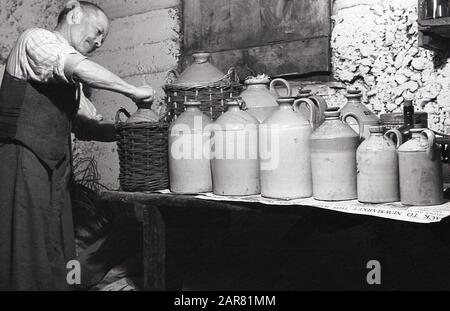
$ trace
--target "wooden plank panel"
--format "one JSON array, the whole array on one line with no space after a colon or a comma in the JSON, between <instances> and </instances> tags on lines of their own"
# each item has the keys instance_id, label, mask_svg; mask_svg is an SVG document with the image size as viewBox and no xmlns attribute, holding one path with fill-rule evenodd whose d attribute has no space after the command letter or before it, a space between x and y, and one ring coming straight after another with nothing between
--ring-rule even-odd
<instances>
[{"instance_id":1,"label":"wooden plank panel","mask_svg":"<svg viewBox=\"0 0 450 311\"><path fill-rule=\"evenodd\" d=\"M111 20L112 19L138 14L154 10L164 9L174 7L180 6L180 0L95 0L91 1L103 8Z\"/></svg>"},{"instance_id":2,"label":"wooden plank panel","mask_svg":"<svg viewBox=\"0 0 450 311\"><path fill-rule=\"evenodd\" d=\"M201 9L201 2L198 0L185 0L183 7L184 33L184 43L186 51L194 52L202 49L203 44L202 40L203 36L202 30Z\"/></svg>"},{"instance_id":3,"label":"wooden plank panel","mask_svg":"<svg viewBox=\"0 0 450 311\"><path fill-rule=\"evenodd\" d=\"M263 73L269 74L271 76L294 74L306 74L316 72L331 72L329 41L329 37L316 38L258 47L247 49L225 51L212 53L212 62L218 67L225 72L231 67L235 67L241 80L247 76Z\"/></svg>"},{"instance_id":4,"label":"wooden plank panel","mask_svg":"<svg viewBox=\"0 0 450 311\"><path fill-rule=\"evenodd\" d=\"M184 9L185 43L184 50L183 69L188 63L189 56L198 50L213 52L213 60L219 68L226 72L230 66L237 67L241 79L249 74L266 73L272 75L289 74L305 74L315 72L330 72L330 47L331 25L330 16L331 4L329 0L213 0L186 0Z\"/></svg>"},{"instance_id":5,"label":"wooden plank panel","mask_svg":"<svg viewBox=\"0 0 450 311\"><path fill-rule=\"evenodd\" d=\"M230 0L215 0L213 1L202 1L201 12L201 16L203 29L202 33L204 37L202 41L203 43L202 48L207 49L214 46L214 50L218 50L230 48L231 44L231 35L232 31L231 26Z\"/></svg>"},{"instance_id":6,"label":"wooden plank panel","mask_svg":"<svg viewBox=\"0 0 450 311\"><path fill-rule=\"evenodd\" d=\"M231 17L231 37L232 45L228 48L240 48L254 46L258 45L260 42L260 36L262 31L261 26L261 19L259 5L260 0L231 0L231 7L230 11Z\"/></svg>"},{"instance_id":7,"label":"wooden plank panel","mask_svg":"<svg viewBox=\"0 0 450 311\"><path fill-rule=\"evenodd\" d=\"M135 205L143 209L143 217L144 221L143 225L144 233L143 235L144 239L143 251L144 257L144 290L154 290L161 291L166 289L166 232L165 223L157 207L145 206L136 203Z\"/></svg>"},{"instance_id":8,"label":"wooden plank panel","mask_svg":"<svg viewBox=\"0 0 450 311\"><path fill-rule=\"evenodd\" d=\"M261 0L261 22L262 26L261 41L265 43L296 40L327 35L330 35L331 30L330 17L330 4L329 0L279 0L275 1L271 0Z\"/></svg>"},{"instance_id":9,"label":"wooden plank panel","mask_svg":"<svg viewBox=\"0 0 450 311\"><path fill-rule=\"evenodd\" d=\"M285 41L291 41L324 36L330 36L331 30L330 12L331 8L329 0L317 0L313 1L305 0L216 0L212 1L204 0L186 0L184 9L185 37L185 49L188 54L201 50L213 52L250 47Z\"/></svg>"},{"instance_id":10,"label":"wooden plank panel","mask_svg":"<svg viewBox=\"0 0 450 311\"><path fill-rule=\"evenodd\" d=\"M184 17L186 34L185 49L191 52L200 51L222 50L230 48L232 43L231 35L232 31L231 27L230 0L216 0L212 1L202 0L187 0L184 8L185 12Z\"/></svg>"}]
</instances>

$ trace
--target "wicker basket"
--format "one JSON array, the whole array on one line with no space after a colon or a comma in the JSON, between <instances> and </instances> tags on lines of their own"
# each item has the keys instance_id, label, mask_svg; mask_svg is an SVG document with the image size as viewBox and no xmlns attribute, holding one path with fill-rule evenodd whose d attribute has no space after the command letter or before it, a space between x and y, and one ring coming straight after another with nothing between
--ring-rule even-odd
<instances>
[{"instance_id":1,"label":"wicker basket","mask_svg":"<svg viewBox=\"0 0 450 311\"><path fill-rule=\"evenodd\" d=\"M152 191L166 189L169 187L168 167L168 133L169 123L165 121L155 122L147 122L127 123L120 121L120 116L123 112L128 118L130 115L124 108L120 108L116 115L117 142L119 158L120 170L119 178L121 190L133 192L136 191Z\"/></svg>"},{"instance_id":2,"label":"wicker basket","mask_svg":"<svg viewBox=\"0 0 450 311\"><path fill-rule=\"evenodd\" d=\"M241 93L243 86L239 82L239 78L232 67L225 76L221 80L211 83L189 84L183 84L167 83L164 87L167 96L166 101L170 120L174 119L184 111L184 102L188 101L188 100L201 102L200 110L205 113L214 120L215 120L224 112L226 99L237 96ZM175 71L169 72L176 76L179 74Z\"/></svg>"}]
</instances>

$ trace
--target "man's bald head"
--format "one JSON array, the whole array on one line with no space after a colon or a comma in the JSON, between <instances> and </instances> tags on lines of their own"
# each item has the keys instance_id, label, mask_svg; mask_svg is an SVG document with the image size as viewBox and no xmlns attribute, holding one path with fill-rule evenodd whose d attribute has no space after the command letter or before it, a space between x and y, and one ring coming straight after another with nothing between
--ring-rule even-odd
<instances>
[{"instance_id":1,"label":"man's bald head","mask_svg":"<svg viewBox=\"0 0 450 311\"><path fill-rule=\"evenodd\" d=\"M85 55L91 53L101 46L107 35L109 30L109 23L108 18L102 9L98 6L90 2L73 0L69 0L66 5L66 7L60 14L56 30L61 33L74 48L82 54Z\"/></svg>"},{"instance_id":2,"label":"man's bald head","mask_svg":"<svg viewBox=\"0 0 450 311\"><path fill-rule=\"evenodd\" d=\"M107 16L103 9L97 5L93 3L85 1L69 1L66 6L60 13L58 17L58 24L64 22L66 18L68 13L76 7L76 5L71 5L71 2L78 2L81 8L86 14L93 15L103 14L103 15Z\"/></svg>"}]
</instances>

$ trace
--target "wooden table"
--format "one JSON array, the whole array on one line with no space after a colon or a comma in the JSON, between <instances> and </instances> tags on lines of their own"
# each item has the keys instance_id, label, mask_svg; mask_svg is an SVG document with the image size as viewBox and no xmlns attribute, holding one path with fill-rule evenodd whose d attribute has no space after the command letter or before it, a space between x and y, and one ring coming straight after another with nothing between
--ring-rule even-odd
<instances>
[{"instance_id":1,"label":"wooden table","mask_svg":"<svg viewBox=\"0 0 450 311\"><path fill-rule=\"evenodd\" d=\"M213 201L196 198L196 196L153 193L131 193L115 191L106 191L101 194L102 200L132 204L142 213L144 232L144 289L149 290L166 290L166 223L164 215L176 211L186 216L192 211L228 211L238 213L257 213L261 215L291 215L303 221L302 233L310 237L325 232L329 233L328 237L321 237L316 241L325 241L330 240L330 245L325 245L314 244L320 252L327 255L327 248L336 250L340 243L348 245L348 241L355 241L345 252L352 254L353 250L358 254L357 246L361 241L358 233L360 228L369 228L365 232L365 240L375 240L366 243L376 248L377 252L357 255L359 260L370 259L372 254L376 254L381 257L386 256L386 270L392 272L384 280L390 280L392 285L387 284L382 288L394 289L401 284L410 284L408 288L417 289L422 285L426 288L450 289L450 226L447 218L438 223L426 224L411 223L362 215L346 214L322 209L311 206L277 206L240 202ZM412 280L397 283L393 271L403 264L402 260L406 261L405 271L406 275L418 273L423 280L416 280L411 276ZM428 273L434 266L441 271ZM316 283L312 288L321 288ZM360 271L364 273L364 266ZM311 231L315 232L312 236Z\"/></svg>"}]
</instances>

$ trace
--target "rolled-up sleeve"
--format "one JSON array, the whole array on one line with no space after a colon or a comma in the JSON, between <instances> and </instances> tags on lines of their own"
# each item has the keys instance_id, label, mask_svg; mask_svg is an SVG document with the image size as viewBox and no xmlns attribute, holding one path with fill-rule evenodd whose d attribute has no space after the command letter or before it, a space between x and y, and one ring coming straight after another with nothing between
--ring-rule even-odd
<instances>
[{"instance_id":1,"label":"rolled-up sleeve","mask_svg":"<svg viewBox=\"0 0 450 311\"><path fill-rule=\"evenodd\" d=\"M49 82L56 81L70 83L75 83L73 76L73 71L76 66L86 58L71 46L62 38L53 32L44 29L36 28L27 31L20 37L8 60L7 69L10 74L19 78L41 82Z\"/></svg>"}]
</instances>

